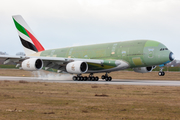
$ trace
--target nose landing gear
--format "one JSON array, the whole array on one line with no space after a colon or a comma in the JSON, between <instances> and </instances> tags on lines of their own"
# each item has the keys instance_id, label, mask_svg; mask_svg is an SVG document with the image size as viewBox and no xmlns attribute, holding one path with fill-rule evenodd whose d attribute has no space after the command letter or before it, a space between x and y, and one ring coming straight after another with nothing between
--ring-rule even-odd
<instances>
[{"instance_id":1,"label":"nose landing gear","mask_svg":"<svg viewBox=\"0 0 180 120\"><path fill-rule=\"evenodd\" d=\"M159 72L158 75L160 76L164 76L165 74L166 73L162 70L165 68L161 67Z\"/></svg>"}]
</instances>

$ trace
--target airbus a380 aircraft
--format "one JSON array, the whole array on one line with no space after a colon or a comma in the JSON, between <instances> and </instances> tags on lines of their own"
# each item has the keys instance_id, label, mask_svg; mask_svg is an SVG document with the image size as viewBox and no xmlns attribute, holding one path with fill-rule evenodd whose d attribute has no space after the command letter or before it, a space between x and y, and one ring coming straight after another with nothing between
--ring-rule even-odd
<instances>
[{"instance_id":1,"label":"airbus a380 aircraft","mask_svg":"<svg viewBox=\"0 0 180 120\"><path fill-rule=\"evenodd\" d=\"M0 56L1 59L4 59L4 65L10 62L14 62L21 65L22 69L32 71L40 70L44 67L46 71L51 68L56 69L59 71L78 75L73 77L73 80L89 80L98 81L99 79L98 77L94 77L92 73L100 73L105 72L103 73L107 73L101 77L107 81L111 81L113 79L107 74L114 71L124 70L128 68L132 68L136 72L143 73L147 73L152 71L156 67L154 66L160 65L161 67L159 74L159 76L164 76L165 74L163 71L163 66L168 63L174 60L174 54L163 44L156 41L148 40L137 40L122 42L107 43L101 44L89 45L73 47L60 48L56 49L46 50L43 47L36 38L31 29L20 15L13 16L13 20L17 29L22 45L23 45L26 56ZM89 77L80 76L84 73L90 73Z\"/></svg>"}]
</instances>

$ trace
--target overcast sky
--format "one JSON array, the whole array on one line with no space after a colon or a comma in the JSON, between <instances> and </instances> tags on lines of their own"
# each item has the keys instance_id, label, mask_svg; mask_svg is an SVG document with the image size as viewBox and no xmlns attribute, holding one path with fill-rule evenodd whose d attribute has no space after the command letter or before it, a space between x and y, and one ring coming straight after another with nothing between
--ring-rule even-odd
<instances>
[{"instance_id":1,"label":"overcast sky","mask_svg":"<svg viewBox=\"0 0 180 120\"><path fill-rule=\"evenodd\" d=\"M180 59L180 46L179 42L180 36L180 0L1 0L0 3L0 51L6 52L11 55L15 55L18 51L19 52L23 51L16 29L12 20L12 15L22 15L35 34L38 39L45 48L48 49L79 45L94 44L99 43L114 42L131 40L144 39L155 40L165 44L168 48L174 52L177 59Z\"/></svg>"}]
</instances>

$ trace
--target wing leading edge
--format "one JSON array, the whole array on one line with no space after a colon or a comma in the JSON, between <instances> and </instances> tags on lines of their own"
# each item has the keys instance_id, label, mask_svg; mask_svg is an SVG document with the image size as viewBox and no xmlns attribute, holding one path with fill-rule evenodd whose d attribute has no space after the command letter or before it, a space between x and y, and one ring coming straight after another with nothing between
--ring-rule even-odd
<instances>
[{"instance_id":1,"label":"wing leading edge","mask_svg":"<svg viewBox=\"0 0 180 120\"><path fill-rule=\"evenodd\" d=\"M43 57L23 56L14 56L4 55L0 55L0 59L3 60L4 60L4 64L7 64L11 62L18 64L19 64L23 61L27 59L35 58L40 59L43 61L43 68L44 66L46 71L47 70L51 68L58 69L56 70L66 71L66 65L71 62L80 61L86 62L87 63L89 67L88 68L88 72L102 72L109 69L109 70L114 71L114 69L118 69L120 70L128 67L129 66L126 62L119 60L106 60L90 59L86 59L70 58L52 57Z\"/></svg>"}]
</instances>

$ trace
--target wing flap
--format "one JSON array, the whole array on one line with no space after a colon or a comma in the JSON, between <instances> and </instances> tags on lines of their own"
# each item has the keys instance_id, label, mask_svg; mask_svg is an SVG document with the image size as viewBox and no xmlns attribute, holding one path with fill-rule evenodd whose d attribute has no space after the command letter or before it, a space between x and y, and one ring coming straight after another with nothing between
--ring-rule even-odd
<instances>
[{"instance_id":1,"label":"wing flap","mask_svg":"<svg viewBox=\"0 0 180 120\"><path fill-rule=\"evenodd\" d=\"M11 62L16 63L20 62L25 59L25 56L18 56L4 55L0 55L0 60L3 60L4 61L3 64L7 64Z\"/></svg>"},{"instance_id":2,"label":"wing flap","mask_svg":"<svg viewBox=\"0 0 180 120\"><path fill-rule=\"evenodd\" d=\"M125 67L121 66L125 63L123 61L115 60L107 60L91 59L86 59L70 58L55 57L51 57L31 56L14 56L4 55L0 55L0 59L2 59L4 60L4 64L8 64L9 62L13 62L17 64L17 65L21 63L23 60L33 58L37 58L42 60L44 64L45 70L47 70L51 68L63 71L67 70L66 69L66 65L70 62L79 61L88 62L86 63L90 66L89 67L88 71L94 71L96 72L101 71L105 71L109 70L113 71L115 69L121 69ZM127 64L126 66L128 66Z\"/></svg>"}]
</instances>

